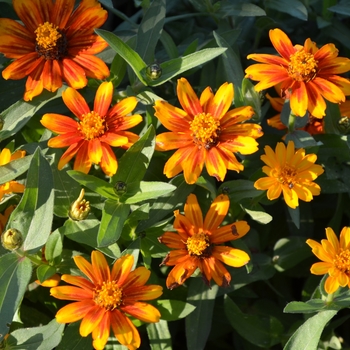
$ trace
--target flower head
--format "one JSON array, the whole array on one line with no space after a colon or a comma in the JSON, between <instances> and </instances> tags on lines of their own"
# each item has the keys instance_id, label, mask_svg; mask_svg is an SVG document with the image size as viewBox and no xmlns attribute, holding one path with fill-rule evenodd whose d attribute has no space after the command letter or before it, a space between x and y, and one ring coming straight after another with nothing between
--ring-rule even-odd
<instances>
[{"instance_id":1,"label":"flower head","mask_svg":"<svg viewBox=\"0 0 350 350\"><path fill-rule=\"evenodd\" d=\"M65 104L78 119L78 121L63 115L50 113L43 116L41 122L44 126L59 135L53 138L48 141L48 146L54 148L69 147L62 156L58 164L59 170L76 155L74 166L74 170L78 170L87 174L93 164L99 164L106 175L111 176L116 173L118 166L117 160L113 152L111 147L117 147L121 146L125 148L129 147L138 140L138 135L124 130L126 130L138 124L142 121L142 117L138 115L126 116L131 113L137 105L137 101L135 97L129 97L110 107L113 95L113 86L111 82L104 82L99 87L96 93L93 111L91 110L83 97L74 88L68 88L63 92L62 97Z\"/></svg>"},{"instance_id":2,"label":"flower head","mask_svg":"<svg viewBox=\"0 0 350 350\"><path fill-rule=\"evenodd\" d=\"M255 139L263 135L260 125L249 123L242 123L253 116L254 112L251 106L237 108L229 111L233 98L233 85L225 82L214 95L209 86L204 90L199 99L186 79L182 78L178 80L177 95L183 110L159 99L155 103L155 115L169 131L156 136L156 146L159 151L178 150L171 156L165 165L164 170L165 175L170 178L183 171L186 182L192 184L196 182L205 165L210 176L214 176L218 181L223 181L227 170L243 171L244 167L236 158L233 152L238 152L244 155L251 154L258 150L258 145Z\"/></svg>"},{"instance_id":3,"label":"flower head","mask_svg":"<svg viewBox=\"0 0 350 350\"><path fill-rule=\"evenodd\" d=\"M289 141L287 147L281 142L278 143L274 152L270 146L264 146L265 154L261 156L261 160L266 164L262 169L267 176L259 179L254 183L255 188L262 190L267 190L267 199L272 200L277 199L283 191L284 199L287 205L294 209L299 205L298 199L308 202L312 200L314 195L320 195L320 186L313 182L316 178L324 172L322 166L314 164L317 158L316 154L305 154L305 150L301 148L295 151L294 141Z\"/></svg>"},{"instance_id":4,"label":"flower head","mask_svg":"<svg viewBox=\"0 0 350 350\"><path fill-rule=\"evenodd\" d=\"M87 77L99 79L104 79L109 76L109 70L105 63L94 55L106 48L108 44L100 37L94 34L94 29L103 25L107 18L107 12L101 6L97 0L83 0L74 11L75 0L63 0L59 1L47 0L33 0L29 1L13 0L13 7L23 24L9 18L0 18L0 52L14 61L3 70L2 74L4 79L21 79L27 76L24 98L27 101L40 94L44 88L53 92L62 86L62 80L75 89L83 88L87 83Z\"/></svg>"},{"instance_id":5,"label":"flower head","mask_svg":"<svg viewBox=\"0 0 350 350\"><path fill-rule=\"evenodd\" d=\"M350 95L350 81L344 77L340 77L338 74L344 73L350 70L350 59L338 56L338 51L333 43L322 46L319 50L314 42L309 39L305 41L304 46L298 45L294 46L286 34L279 29L274 29L269 32L271 43L280 55L280 56L265 54L248 54L248 58L262 63L250 65L246 70L246 77L260 82L254 87L258 92L281 83L281 95L286 98L290 99L291 111L297 116L304 116L308 110L315 118L322 118L325 114L326 104L324 99L334 103L345 102L345 95Z\"/></svg>"},{"instance_id":6,"label":"flower head","mask_svg":"<svg viewBox=\"0 0 350 350\"><path fill-rule=\"evenodd\" d=\"M322 239L321 244L309 238L306 242L312 249L312 251L322 262L314 263L311 267L310 272L316 275L324 275L328 273L328 276L325 282L325 289L328 294L334 293L340 286L343 287L348 286L350 289L350 227L344 227L341 232L339 241L332 228L328 227L326 230L327 239Z\"/></svg>"},{"instance_id":7,"label":"flower head","mask_svg":"<svg viewBox=\"0 0 350 350\"><path fill-rule=\"evenodd\" d=\"M16 181L10 181L0 185L0 202L4 195L9 194L14 192L19 193L23 193L25 188L26 187L22 184L21 184ZM25 157L26 151L22 150L15 151L12 155L9 149L5 148L1 151L0 156L0 166L7 164L14 160Z\"/></svg>"},{"instance_id":8,"label":"flower head","mask_svg":"<svg viewBox=\"0 0 350 350\"><path fill-rule=\"evenodd\" d=\"M86 219L90 211L90 202L85 200L84 198L85 190L83 189L82 188L79 196L78 199L74 201L71 205L69 212L69 216L72 220L79 221Z\"/></svg>"},{"instance_id":9,"label":"flower head","mask_svg":"<svg viewBox=\"0 0 350 350\"><path fill-rule=\"evenodd\" d=\"M214 200L203 221L202 213L195 194L190 194L187 199L184 210L184 215L180 214L177 209L174 213L175 216L174 227L178 232L165 232L158 240L173 250L168 253L162 264L169 266L175 266L170 272L165 283L170 290L181 285L199 268L205 281L209 285L211 278L220 286L228 286L232 278L223 263L235 267L241 267L248 263L250 259L249 255L243 251L232 247L220 245L228 241L235 240L245 235L249 230L249 225L244 221L238 221L232 224L219 227L228 212L229 206L229 199L227 195L221 194Z\"/></svg>"},{"instance_id":10,"label":"flower head","mask_svg":"<svg viewBox=\"0 0 350 350\"><path fill-rule=\"evenodd\" d=\"M70 300L75 301L63 307L56 313L56 320L60 323L71 323L82 319L80 326L80 335L84 337L92 333L94 349L103 349L107 342L111 327L116 337L121 344L126 346L131 350L138 348L141 342L139 333L126 314L130 315L144 322L154 323L159 321L160 313L156 308L144 301L155 299L162 294L162 287L157 285L145 285L150 276L150 271L143 267L139 267L131 271L134 260L132 255L121 256L114 264L111 271L104 256L101 252L93 251L91 255L92 264L81 256L75 256L74 260L79 269L85 274L87 278L78 276L62 275L62 280L74 286L59 286L50 289L51 295L62 300Z\"/></svg>"}]
</instances>

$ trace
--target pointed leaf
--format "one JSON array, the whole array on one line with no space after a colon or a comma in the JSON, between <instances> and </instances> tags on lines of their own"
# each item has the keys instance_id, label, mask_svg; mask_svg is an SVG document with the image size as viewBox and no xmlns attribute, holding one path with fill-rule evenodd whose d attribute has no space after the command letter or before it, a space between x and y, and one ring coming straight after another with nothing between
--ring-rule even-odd
<instances>
[{"instance_id":1,"label":"pointed leaf","mask_svg":"<svg viewBox=\"0 0 350 350\"><path fill-rule=\"evenodd\" d=\"M147 331L148 337L150 344L152 350L172 350L171 337L169 330L167 321L166 321L162 319L159 322L155 323L151 323L147 325Z\"/></svg>"},{"instance_id":2,"label":"pointed leaf","mask_svg":"<svg viewBox=\"0 0 350 350\"><path fill-rule=\"evenodd\" d=\"M32 154L23 158L16 159L7 164L0 166L0 182L1 184L5 183L14 179L28 170L32 158Z\"/></svg>"}]
</instances>

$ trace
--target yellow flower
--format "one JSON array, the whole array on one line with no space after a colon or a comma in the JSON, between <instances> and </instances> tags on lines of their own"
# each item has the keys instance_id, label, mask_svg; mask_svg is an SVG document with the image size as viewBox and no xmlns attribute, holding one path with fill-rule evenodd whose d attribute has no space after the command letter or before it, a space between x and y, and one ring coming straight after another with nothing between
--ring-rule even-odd
<instances>
[{"instance_id":1,"label":"yellow flower","mask_svg":"<svg viewBox=\"0 0 350 350\"><path fill-rule=\"evenodd\" d=\"M234 152L238 152L244 155L251 154L258 150L258 143L254 140L263 135L261 126L253 123L243 123L253 116L254 112L251 106L241 107L228 111L232 103L234 93L232 83L223 83L214 96L209 86L204 90L199 99L185 77L178 80L177 95L183 110L161 100L156 100L155 105L155 116L160 120L164 127L170 130L157 136L156 141L157 150L164 151L177 149L164 166L164 174L169 178L173 177L183 171L186 182L192 184L196 182L205 165L209 175L220 181L224 180L227 170L241 171L245 168L235 157Z\"/></svg>"},{"instance_id":2,"label":"yellow flower","mask_svg":"<svg viewBox=\"0 0 350 350\"><path fill-rule=\"evenodd\" d=\"M230 205L228 196L223 194L219 195L213 202L207 214L203 220L202 212L195 195L190 194L187 199L184 210L185 215L180 214L177 209L174 213L175 217L174 226L178 233L172 232L165 232L159 239L160 242L175 250L170 251L162 263L168 266L175 266L170 272L165 283L170 290L181 285L199 268L206 283L209 285L212 278L220 286L224 287L229 285L231 277L223 263L235 267L241 267L248 263L250 259L249 255L242 250L227 246L220 245L228 241L235 240L245 235L250 229L249 225L244 221L238 221L232 224L219 227L226 215Z\"/></svg>"},{"instance_id":3,"label":"yellow flower","mask_svg":"<svg viewBox=\"0 0 350 350\"><path fill-rule=\"evenodd\" d=\"M80 335L84 337L92 333L93 347L98 350L104 349L109 336L111 327L116 337L121 344L126 346L131 350L137 349L141 342L139 333L126 314L130 315L144 322L155 323L160 320L160 313L155 307L145 302L159 297L162 293L162 287L157 285L145 285L150 276L150 271L143 267L139 267L131 271L134 261L133 255L124 255L114 263L111 271L104 256L101 252L93 251L91 255L92 264L81 256L75 256L74 261L78 267L87 277L67 275L62 275L61 280L74 286L61 286L50 288L51 295L58 299L75 301L60 309L55 316L58 323L71 323L82 319L80 326Z\"/></svg>"},{"instance_id":4,"label":"yellow flower","mask_svg":"<svg viewBox=\"0 0 350 350\"><path fill-rule=\"evenodd\" d=\"M325 115L326 103L324 99L334 103L345 102L345 95L350 95L350 81L344 77L340 77L338 74L344 73L350 70L350 59L343 57L338 57L338 51L333 44L328 44L323 46L319 49L314 42L309 39L305 41L304 46L298 45L294 46L286 34L279 29L274 29L269 31L271 43L281 56L266 54L251 54L246 57L262 63L250 65L246 70L246 77L260 82L254 87L258 92L281 83L281 96L290 99L290 104L292 112L297 116L304 116L308 110L311 115L317 118L321 118Z\"/></svg>"},{"instance_id":5,"label":"yellow flower","mask_svg":"<svg viewBox=\"0 0 350 350\"><path fill-rule=\"evenodd\" d=\"M309 238L306 242L312 249L312 252L323 262L317 262L312 265L310 270L312 274L319 275L324 275L328 273L328 276L325 283L325 289L328 294L334 293L338 288L348 286L350 289L350 227L344 227L341 232L339 241L332 228L328 227L326 230L327 239L322 239L321 244Z\"/></svg>"},{"instance_id":6,"label":"yellow flower","mask_svg":"<svg viewBox=\"0 0 350 350\"><path fill-rule=\"evenodd\" d=\"M4 196L5 194L9 194L13 192L19 193L23 193L25 188L25 186L15 181L10 181L0 185L0 201ZM26 152L22 150L19 150L15 152L11 155L11 153L9 149L5 148L1 151L0 156L0 166L7 164L16 159L22 158L25 156Z\"/></svg>"},{"instance_id":7,"label":"yellow flower","mask_svg":"<svg viewBox=\"0 0 350 350\"><path fill-rule=\"evenodd\" d=\"M262 169L267 176L259 179L254 183L255 188L262 190L267 190L267 196L269 200L277 199L283 191L284 199L287 205L294 209L299 205L298 199L308 202L312 200L314 195L320 195L320 186L313 182L316 178L324 172L322 166L314 164L317 158L316 154L311 154L305 155L305 150L301 148L295 151L294 141L289 141L287 147L281 142L278 143L274 152L270 146L264 146L265 154L261 156L261 160L266 164Z\"/></svg>"}]
</instances>

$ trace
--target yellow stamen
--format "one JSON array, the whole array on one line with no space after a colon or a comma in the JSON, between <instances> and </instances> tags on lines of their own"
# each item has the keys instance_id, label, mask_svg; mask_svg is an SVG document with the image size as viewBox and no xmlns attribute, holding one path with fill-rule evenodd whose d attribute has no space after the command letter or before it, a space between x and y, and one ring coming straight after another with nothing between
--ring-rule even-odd
<instances>
[{"instance_id":1,"label":"yellow stamen","mask_svg":"<svg viewBox=\"0 0 350 350\"><path fill-rule=\"evenodd\" d=\"M188 238L186 242L188 253L191 255L202 256L205 252L206 249L210 246L209 239L208 235L202 232L197 234L196 234Z\"/></svg>"},{"instance_id":2,"label":"yellow stamen","mask_svg":"<svg viewBox=\"0 0 350 350\"><path fill-rule=\"evenodd\" d=\"M342 250L339 254L338 253L333 261L336 268L342 272L347 273L349 273L350 271L350 250L346 249L347 250Z\"/></svg>"},{"instance_id":3,"label":"yellow stamen","mask_svg":"<svg viewBox=\"0 0 350 350\"><path fill-rule=\"evenodd\" d=\"M297 172L294 168L287 165L284 166L284 167L278 170L276 170L276 172L275 176L282 185L286 185L291 189L293 188L295 183L296 183L296 178Z\"/></svg>"},{"instance_id":4,"label":"yellow stamen","mask_svg":"<svg viewBox=\"0 0 350 350\"><path fill-rule=\"evenodd\" d=\"M318 61L315 59L313 54L305 52L303 48L299 51L298 51L290 56L290 61L288 69L288 73L290 77L297 81L303 81L307 82L314 79L316 77L318 65Z\"/></svg>"},{"instance_id":5,"label":"yellow stamen","mask_svg":"<svg viewBox=\"0 0 350 350\"><path fill-rule=\"evenodd\" d=\"M199 148L204 147L207 149L209 149L217 144L219 139L220 131L220 122L214 117L208 113L200 113L195 116L192 122L190 122L190 128L192 132L191 136L192 136L195 143L197 144Z\"/></svg>"},{"instance_id":6,"label":"yellow stamen","mask_svg":"<svg viewBox=\"0 0 350 350\"><path fill-rule=\"evenodd\" d=\"M43 24L39 25L39 27L35 30L36 36L36 41L39 46L44 49L50 49L55 46L56 46L58 39L62 37L62 36L57 29L59 28L52 23L46 22Z\"/></svg>"},{"instance_id":7,"label":"yellow stamen","mask_svg":"<svg viewBox=\"0 0 350 350\"><path fill-rule=\"evenodd\" d=\"M122 302L123 292L122 294L122 289L118 287L115 281L106 281L108 282L103 282L102 286L100 288L96 288L94 292L94 298L93 298L96 304L103 308L110 311L116 309Z\"/></svg>"},{"instance_id":8,"label":"yellow stamen","mask_svg":"<svg viewBox=\"0 0 350 350\"><path fill-rule=\"evenodd\" d=\"M82 116L82 120L79 124L78 130L80 131L85 139L86 140L91 140L95 138L97 138L104 134L106 127L104 118L100 117L96 112L92 111Z\"/></svg>"}]
</instances>

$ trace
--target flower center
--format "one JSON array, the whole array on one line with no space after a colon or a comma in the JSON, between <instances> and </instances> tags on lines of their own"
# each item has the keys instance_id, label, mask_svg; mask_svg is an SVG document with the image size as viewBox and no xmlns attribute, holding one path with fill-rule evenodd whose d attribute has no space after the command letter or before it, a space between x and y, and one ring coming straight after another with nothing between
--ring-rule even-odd
<instances>
[{"instance_id":1,"label":"flower center","mask_svg":"<svg viewBox=\"0 0 350 350\"><path fill-rule=\"evenodd\" d=\"M317 73L318 61L315 59L313 54L305 52L302 48L300 51L298 51L290 56L290 61L288 69L288 73L290 77L297 81L305 81L307 82L314 79Z\"/></svg>"},{"instance_id":2,"label":"flower center","mask_svg":"<svg viewBox=\"0 0 350 350\"><path fill-rule=\"evenodd\" d=\"M54 59L58 60L66 55L67 45L67 40L65 34L58 27L51 23L46 22L43 24L39 25L35 31L36 35L36 45L35 49L39 56L41 56L48 60L49 59L54 60Z\"/></svg>"},{"instance_id":3,"label":"flower center","mask_svg":"<svg viewBox=\"0 0 350 350\"><path fill-rule=\"evenodd\" d=\"M190 123L190 129L192 132L191 136L192 136L194 141L200 149L203 146L208 150L213 147L216 146L219 140L220 130L220 122L209 113L201 113L196 115Z\"/></svg>"},{"instance_id":4,"label":"flower center","mask_svg":"<svg viewBox=\"0 0 350 350\"><path fill-rule=\"evenodd\" d=\"M123 292L122 294L122 289L118 287L115 281L106 281L108 282L103 282L102 286L100 288L96 288L94 292L94 296L93 298L96 304L103 308L110 311L116 309L122 302Z\"/></svg>"},{"instance_id":5,"label":"flower center","mask_svg":"<svg viewBox=\"0 0 350 350\"><path fill-rule=\"evenodd\" d=\"M347 250L343 250L338 254L337 254L333 262L334 262L335 267L339 270L345 273L349 273L350 271L350 250L346 249Z\"/></svg>"},{"instance_id":6,"label":"flower center","mask_svg":"<svg viewBox=\"0 0 350 350\"><path fill-rule=\"evenodd\" d=\"M209 239L208 235L202 232L196 234L192 236L187 239L186 244L189 255L194 255L200 257L204 255L208 255L208 251L207 251L210 245Z\"/></svg>"},{"instance_id":7,"label":"flower center","mask_svg":"<svg viewBox=\"0 0 350 350\"><path fill-rule=\"evenodd\" d=\"M79 124L78 129L82 134L86 141L87 140L91 140L100 136L104 133L107 127L106 126L104 118L100 117L96 112L92 111L88 113L83 115L82 116L82 120Z\"/></svg>"},{"instance_id":8,"label":"flower center","mask_svg":"<svg viewBox=\"0 0 350 350\"><path fill-rule=\"evenodd\" d=\"M276 177L281 184L286 185L291 189L293 188L296 181L295 178L297 174L297 171L293 168L287 165L285 165L278 173Z\"/></svg>"}]
</instances>

